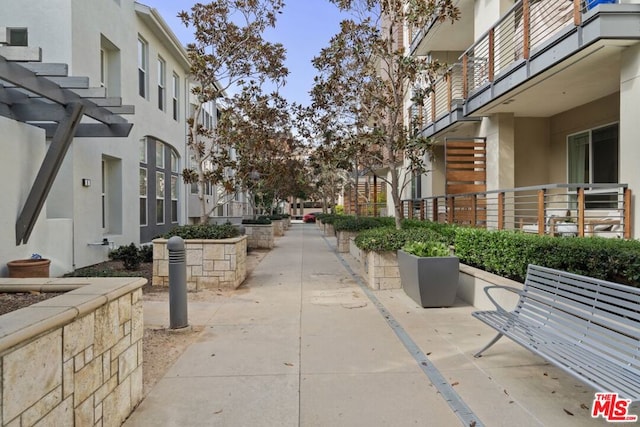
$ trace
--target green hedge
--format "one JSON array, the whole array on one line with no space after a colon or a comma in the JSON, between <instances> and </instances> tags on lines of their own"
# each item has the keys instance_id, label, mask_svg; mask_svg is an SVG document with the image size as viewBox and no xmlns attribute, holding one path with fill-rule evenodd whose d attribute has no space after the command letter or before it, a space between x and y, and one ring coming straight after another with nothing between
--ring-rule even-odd
<instances>
[{"instance_id":1,"label":"green hedge","mask_svg":"<svg viewBox=\"0 0 640 427\"><path fill-rule=\"evenodd\" d=\"M454 245L455 241L456 231L459 227L458 225L452 224L439 223L426 220L424 221L413 219L404 219L401 225L403 229L418 228L426 228L431 230L439 234L445 238L448 245Z\"/></svg>"},{"instance_id":2,"label":"green hedge","mask_svg":"<svg viewBox=\"0 0 640 427\"><path fill-rule=\"evenodd\" d=\"M456 232L455 243L455 253L463 263L482 269L495 274L523 282L525 278L528 264L534 264L620 283L640 286L640 241L634 241L600 238L562 238L507 231L489 231L482 229L459 227Z\"/></svg>"},{"instance_id":3,"label":"green hedge","mask_svg":"<svg viewBox=\"0 0 640 427\"><path fill-rule=\"evenodd\" d=\"M321 220L323 224L333 224L334 222L343 218L349 217L349 216L333 214L323 214L319 215L316 215L316 219L320 219Z\"/></svg>"},{"instance_id":4,"label":"green hedge","mask_svg":"<svg viewBox=\"0 0 640 427\"><path fill-rule=\"evenodd\" d=\"M164 238L169 238L174 236L178 236L184 239L223 239L236 237L240 235L239 229L231 224L216 225L207 224L199 225L187 225L175 227L167 233L162 236Z\"/></svg>"},{"instance_id":5,"label":"green hedge","mask_svg":"<svg viewBox=\"0 0 640 427\"><path fill-rule=\"evenodd\" d=\"M415 227L398 230L393 227L383 227L366 230L359 233L355 239L356 246L362 250L367 251L396 251L404 246L406 243L414 241L432 241L441 242L447 244L446 238L437 232L424 227Z\"/></svg>"},{"instance_id":6,"label":"green hedge","mask_svg":"<svg viewBox=\"0 0 640 427\"><path fill-rule=\"evenodd\" d=\"M341 217L338 217L333 223L335 231L350 231L357 232L379 227L392 226L394 225L394 218L390 217L364 217L345 216Z\"/></svg>"},{"instance_id":7,"label":"green hedge","mask_svg":"<svg viewBox=\"0 0 640 427\"><path fill-rule=\"evenodd\" d=\"M267 225L272 224L272 220L267 217L262 216L255 219L244 219L242 220L242 224L265 225Z\"/></svg>"}]
</instances>

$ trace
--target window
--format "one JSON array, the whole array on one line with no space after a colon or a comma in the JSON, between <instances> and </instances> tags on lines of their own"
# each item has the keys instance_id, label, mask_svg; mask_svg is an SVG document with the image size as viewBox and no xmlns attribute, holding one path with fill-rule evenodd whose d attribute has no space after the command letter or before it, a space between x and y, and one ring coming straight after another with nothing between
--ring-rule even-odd
<instances>
[{"instance_id":1,"label":"window","mask_svg":"<svg viewBox=\"0 0 640 427\"><path fill-rule=\"evenodd\" d=\"M104 49L100 49L100 87L106 87L107 77L107 54Z\"/></svg>"},{"instance_id":2,"label":"window","mask_svg":"<svg viewBox=\"0 0 640 427\"><path fill-rule=\"evenodd\" d=\"M138 83L139 95L144 98L147 98L147 79L148 57L148 45L142 38L138 38Z\"/></svg>"},{"instance_id":3,"label":"window","mask_svg":"<svg viewBox=\"0 0 640 427\"><path fill-rule=\"evenodd\" d=\"M165 97L166 75L165 71L166 69L166 64L164 60L159 57L158 60L158 108L163 111L165 110Z\"/></svg>"},{"instance_id":4,"label":"window","mask_svg":"<svg viewBox=\"0 0 640 427\"><path fill-rule=\"evenodd\" d=\"M100 86L106 89L106 93L108 97L120 97L121 93L121 70L120 51L116 45L103 35L101 35L100 42L99 60L100 66Z\"/></svg>"},{"instance_id":5,"label":"window","mask_svg":"<svg viewBox=\"0 0 640 427\"><path fill-rule=\"evenodd\" d=\"M144 137L140 139L139 144L140 142L139 151L140 149L139 155L139 159L140 163L147 163L147 139L148 138Z\"/></svg>"},{"instance_id":6,"label":"window","mask_svg":"<svg viewBox=\"0 0 640 427\"><path fill-rule=\"evenodd\" d=\"M102 180L101 185L101 224L104 234L116 235L122 233L123 191L122 164L121 159L103 155L101 162L101 176Z\"/></svg>"},{"instance_id":7,"label":"window","mask_svg":"<svg viewBox=\"0 0 640 427\"><path fill-rule=\"evenodd\" d=\"M568 137L568 183L618 183L619 177L619 130L618 123L578 133ZM596 209L616 208L618 195L609 193L598 193L595 189L585 194L585 207Z\"/></svg>"},{"instance_id":8,"label":"window","mask_svg":"<svg viewBox=\"0 0 640 427\"><path fill-rule=\"evenodd\" d=\"M27 28L9 28L7 29L8 41L9 46L28 46L28 32Z\"/></svg>"},{"instance_id":9,"label":"window","mask_svg":"<svg viewBox=\"0 0 640 427\"><path fill-rule=\"evenodd\" d=\"M172 79L172 103L173 115L173 119L177 121L179 120L179 77L175 74L173 74Z\"/></svg>"},{"instance_id":10,"label":"window","mask_svg":"<svg viewBox=\"0 0 640 427\"><path fill-rule=\"evenodd\" d=\"M178 177L172 174L171 179L171 222L178 222Z\"/></svg>"},{"instance_id":11,"label":"window","mask_svg":"<svg viewBox=\"0 0 640 427\"><path fill-rule=\"evenodd\" d=\"M142 167L141 167L139 171L139 178L140 212L140 226L147 226L147 215L148 209L147 205L148 183L147 169Z\"/></svg>"},{"instance_id":12,"label":"window","mask_svg":"<svg viewBox=\"0 0 640 427\"><path fill-rule=\"evenodd\" d=\"M165 165L164 148L164 144L162 142L158 141L156 143L156 167L162 169L164 169Z\"/></svg>"},{"instance_id":13,"label":"window","mask_svg":"<svg viewBox=\"0 0 640 427\"><path fill-rule=\"evenodd\" d=\"M171 151L171 172L174 173L178 173L179 169L178 160L177 154L173 151Z\"/></svg>"},{"instance_id":14,"label":"window","mask_svg":"<svg viewBox=\"0 0 640 427\"><path fill-rule=\"evenodd\" d=\"M614 124L568 136L568 178L570 183L618 183L618 124Z\"/></svg>"},{"instance_id":15,"label":"window","mask_svg":"<svg viewBox=\"0 0 640 427\"><path fill-rule=\"evenodd\" d=\"M164 215L165 199L164 201L165 193L165 174L162 172L156 172L156 223L159 225L164 223Z\"/></svg>"},{"instance_id":16,"label":"window","mask_svg":"<svg viewBox=\"0 0 640 427\"><path fill-rule=\"evenodd\" d=\"M101 163L101 175L102 179L101 186L101 201L102 223L101 221L103 232L107 227L108 220L107 218L106 199L108 178L107 173L106 161L103 159Z\"/></svg>"}]
</instances>

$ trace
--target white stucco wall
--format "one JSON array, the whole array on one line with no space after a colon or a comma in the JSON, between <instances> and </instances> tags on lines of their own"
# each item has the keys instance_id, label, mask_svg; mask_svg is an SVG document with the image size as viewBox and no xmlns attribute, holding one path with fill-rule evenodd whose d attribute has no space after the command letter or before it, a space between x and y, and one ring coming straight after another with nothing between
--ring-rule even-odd
<instances>
[{"instance_id":1,"label":"white stucco wall","mask_svg":"<svg viewBox=\"0 0 640 427\"><path fill-rule=\"evenodd\" d=\"M70 76L89 76L91 88L100 86L100 52L102 36L119 49L120 59L120 85L116 88L122 97L123 105L135 105L135 115L122 116L135 125L127 138L78 138L74 139L49 196L48 203L36 227L42 227L47 218L56 219L58 232L68 229L68 242L55 247L69 268L86 266L107 260L108 247L93 245L106 237L115 246L140 241L139 204L139 140L146 136L153 136L174 148L180 157L179 170L185 166L185 147L187 100L188 90L186 84L188 69L185 58L176 56L175 49L166 48L170 41L158 28L152 28L136 14L134 0L101 0L88 2L84 0L48 0L43 14L43 2L36 0L23 0L19 2L1 1L0 26L28 27L29 45L42 48L44 62L68 63ZM107 230L102 228L102 159L108 159L113 167L111 194L111 202L107 208L115 219ZM148 100L138 96L137 43L139 33L148 42ZM158 110L157 91L157 59L159 55L166 61L166 111ZM180 121L173 120L171 106L171 79L174 72L180 77ZM179 222L185 222L187 188L179 181ZM7 213L0 213L0 220L13 225L1 231L13 235L16 208ZM29 175L31 166L23 171L24 162L12 160L11 165L15 172ZM0 242L0 251L14 252L13 238ZM83 187L81 183L84 178L91 180L91 187ZM16 140L30 137L20 132ZM25 189L21 187L21 197L26 198ZM3 134L7 122L2 121ZM45 138L40 130L40 141ZM156 195L149 195L149 200L153 200ZM20 124L18 128L31 128Z\"/></svg>"}]
</instances>

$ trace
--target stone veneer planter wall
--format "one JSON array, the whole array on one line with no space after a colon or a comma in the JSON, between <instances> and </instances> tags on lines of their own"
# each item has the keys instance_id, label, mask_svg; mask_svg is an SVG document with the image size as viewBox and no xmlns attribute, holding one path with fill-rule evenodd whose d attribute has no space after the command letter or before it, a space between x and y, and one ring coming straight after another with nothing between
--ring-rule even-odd
<instances>
[{"instance_id":1,"label":"stone veneer planter wall","mask_svg":"<svg viewBox=\"0 0 640 427\"><path fill-rule=\"evenodd\" d=\"M284 236L284 220L272 220L272 223L274 231L274 236L279 237Z\"/></svg>"},{"instance_id":2,"label":"stone veneer planter wall","mask_svg":"<svg viewBox=\"0 0 640 427\"><path fill-rule=\"evenodd\" d=\"M357 236L358 232L354 231L336 231L337 247L337 252L342 253L346 253L350 252L350 240L356 236Z\"/></svg>"},{"instance_id":3,"label":"stone veneer planter wall","mask_svg":"<svg viewBox=\"0 0 640 427\"><path fill-rule=\"evenodd\" d=\"M333 237L337 234L335 234L335 230L333 224L324 224L324 235L329 237Z\"/></svg>"},{"instance_id":4,"label":"stone veneer planter wall","mask_svg":"<svg viewBox=\"0 0 640 427\"><path fill-rule=\"evenodd\" d=\"M349 239L349 251L350 255L356 259L360 264L362 256L362 252L360 248L359 249L355 243L355 237L353 237Z\"/></svg>"},{"instance_id":5,"label":"stone veneer planter wall","mask_svg":"<svg viewBox=\"0 0 640 427\"><path fill-rule=\"evenodd\" d=\"M215 288L235 289L241 285L246 277L247 235L235 238L216 240L208 240L190 239L185 241L187 272L187 290L199 290L207 288ZM167 239L155 239L153 243L153 286L168 286L168 251L166 247Z\"/></svg>"},{"instance_id":6,"label":"stone veneer planter wall","mask_svg":"<svg viewBox=\"0 0 640 427\"><path fill-rule=\"evenodd\" d=\"M244 224L245 230L245 234L247 237L247 247L251 249L259 249L263 248L270 249L274 248L274 229L272 224Z\"/></svg>"},{"instance_id":7,"label":"stone veneer planter wall","mask_svg":"<svg viewBox=\"0 0 640 427\"><path fill-rule=\"evenodd\" d=\"M368 252L362 251L362 258L364 262L363 266L366 278L366 282L368 287L374 290L385 289L401 289L401 283L396 252L380 252L370 251Z\"/></svg>"},{"instance_id":8,"label":"stone veneer planter wall","mask_svg":"<svg viewBox=\"0 0 640 427\"><path fill-rule=\"evenodd\" d=\"M16 289L20 285L26 290L38 291L44 288L63 292L71 288L76 288L62 295L1 316L0 353L2 372L0 422L1 426L120 426L143 398L142 353L143 324L142 287L147 280L139 278L69 278L65 279L0 279L0 287Z\"/></svg>"}]
</instances>

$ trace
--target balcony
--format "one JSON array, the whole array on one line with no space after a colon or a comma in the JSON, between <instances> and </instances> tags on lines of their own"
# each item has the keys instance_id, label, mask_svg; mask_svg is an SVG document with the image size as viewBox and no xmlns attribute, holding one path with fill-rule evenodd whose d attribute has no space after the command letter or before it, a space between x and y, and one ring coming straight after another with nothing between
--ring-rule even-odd
<instances>
[{"instance_id":1,"label":"balcony","mask_svg":"<svg viewBox=\"0 0 640 427\"><path fill-rule=\"evenodd\" d=\"M414 200L403 200L404 217L499 230L517 230L541 235L586 237L591 236L623 238L628 239L632 237L631 220L631 191L626 184L550 184L541 186L533 186L473 193L443 195Z\"/></svg>"},{"instance_id":2,"label":"balcony","mask_svg":"<svg viewBox=\"0 0 640 427\"><path fill-rule=\"evenodd\" d=\"M480 120L483 115L505 112L525 117L548 117L614 93L619 89L620 51L640 39L640 29L636 26L640 15L640 4L597 4L593 1L575 0L571 2L556 0L520 0L461 56L460 62L452 65L448 72L431 87L433 91L424 100L422 105L412 105L410 113L413 117L420 118L418 127L424 136L432 136L457 123ZM412 53L423 52L415 46L424 36L425 29L413 33Z\"/></svg>"}]
</instances>

